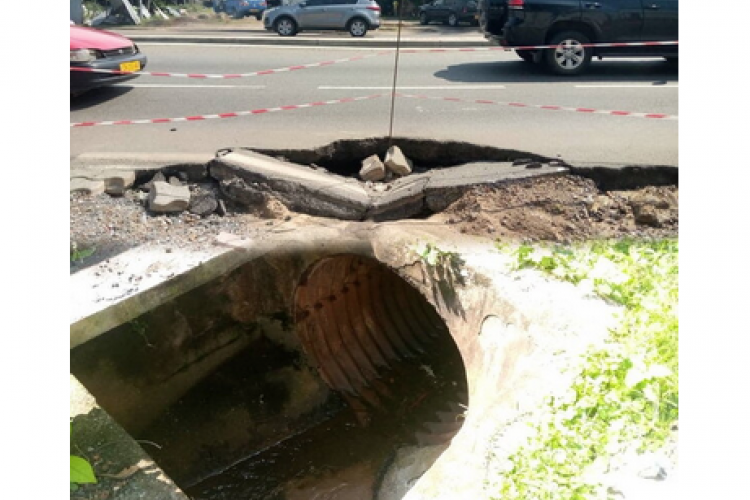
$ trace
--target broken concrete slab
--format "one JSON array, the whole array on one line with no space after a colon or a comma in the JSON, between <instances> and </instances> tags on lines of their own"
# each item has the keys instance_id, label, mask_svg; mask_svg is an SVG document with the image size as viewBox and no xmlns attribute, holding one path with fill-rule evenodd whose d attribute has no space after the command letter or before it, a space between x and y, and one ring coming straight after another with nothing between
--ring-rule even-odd
<instances>
[{"instance_id":1,"label":"broken concrete slab","mask_svg":"<svg viewBox=\"0 0 750 500\"><path fill-rule=\"evenodd\" d=\"M159 213L167 213L182 212L188 208L190 201L190 191L188 186L175 186L166 182L158 181L153 183L152 189L150 190L148 200L148 206L151 211Z\"/></svg>"},{"instance_id":2,"label":"broken concrete slab","mask_svg":"<svg viewBox=\"0 0 750 500\"><path fill-rule=\"evenodd\" d=\"M371 181L375 182L382 181L386 176L386 170L385 166L378 156L375 154L368 157L362 161L362 167L359 173L360 178L365 181Z\"/></svg>"},{"instance_id":3,"label":"broken concrete slab","mask_svg":"<svg viewBox=\"0 0 750 500\"><path fill-rule=\"evenodd\" d=\"M394 145L387 150L384 162L385 166L396 175L403 176L409 175L413 169L412 161L407 158L398 146Z\"/></svg>"},{"instance_id":4,"label":"broken concrete slab","mask_svg":"<svg viewBox=\"0 0 750 500\"><path fill-rule=\"evenodd\" d=\"M399 179L390 184L391 188L384 192L373 195L373 202L367 216L376 221L396 220L415 216L423 212L425 208L425 189L429 181L429 174L419 174Z\"/></svg>"},{"instance_id":5,"label":"broken concrete slab","mask_svg":"<svg viewBox=\"0 0 750 500\"><path fill-rule=\"evenodd\" d=\"M260 153L242 149L222 150L209 165L210 176L223 183L235 179L241 179L250 190L271 193L290 209L299 212L348 220L361 220L370 206L370 200L364 188L357 180L322 171L314 170L305 166L283 161Z\"/></svg>"},{"instance_id":6,"label":"broken concrete slab","mask_svg":"<svg viewBox=\"0 0 750 500\"><path fill-rule=\"evenodd\" d=\"M559 166L550 166L546 163L542 164L537 168L528 169L524 167L515 166L510 162L475 162L448 168L434 169L430 171L429 182L425 188L425 200L428 209L434 212L441 212L460 197L465 191L473 186L513 181L530 177L545 175L556 175L568 173L568 168Z\"/></svg>"}]
</instances>

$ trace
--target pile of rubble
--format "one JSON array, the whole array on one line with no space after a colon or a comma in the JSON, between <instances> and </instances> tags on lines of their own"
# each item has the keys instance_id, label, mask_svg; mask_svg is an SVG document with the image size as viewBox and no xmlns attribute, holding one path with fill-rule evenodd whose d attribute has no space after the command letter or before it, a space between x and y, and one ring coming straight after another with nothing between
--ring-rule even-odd
<instances>
[{"instance_id":1,"label":"pile of rubble","mask_svg":"<svg viewBox=\"0 0 750 500\"><path fill-rule=\"evenodd\" d=\"M137 172L129 170L81 171L71 173L71 192L85 192L89 194L108 193L118 197L136 184L136 193L149 211L155 214L190 212L199 216L227 213L225 202L251 212L268 212L272 206L283 205L282 209L310 215L348 220L396 220L440 212L473 186L494 184L536 176L565 174L568 170L555 162L471 162L447 168L417 169L397 145L390 145L381 161L379 154L372 154L362 160L358 178L340 175L315 165L297 163L244 148L233 148L219 151L214 159L191 172L172 168Z\"/></svg>"}]
</instances>

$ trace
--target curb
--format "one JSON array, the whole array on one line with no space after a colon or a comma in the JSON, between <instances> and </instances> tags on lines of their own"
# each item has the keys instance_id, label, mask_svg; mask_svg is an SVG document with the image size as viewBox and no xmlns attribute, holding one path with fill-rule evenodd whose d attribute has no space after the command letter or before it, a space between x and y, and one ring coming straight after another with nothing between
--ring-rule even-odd
<instances>
[{"instance_id":1,"label":"curb","mask_svg":"<svg viewBox=\"0 0 750 500\"><path fill-rule=\"evenodd\" d=\"M308 46L363 48L396 48L396 38L380 39L376 38L353 41L349 39L339 38L321 38L317 39L291 38L232 37L220 36L176 35L152 35L120 33L137 43L195 43L251 45ZM481 40L441 40L431 39L427 40L401 39L399 44L400 48L438 48L461 47L478 47L493 46L488 42Z\"/></svg>"}]
</instances>

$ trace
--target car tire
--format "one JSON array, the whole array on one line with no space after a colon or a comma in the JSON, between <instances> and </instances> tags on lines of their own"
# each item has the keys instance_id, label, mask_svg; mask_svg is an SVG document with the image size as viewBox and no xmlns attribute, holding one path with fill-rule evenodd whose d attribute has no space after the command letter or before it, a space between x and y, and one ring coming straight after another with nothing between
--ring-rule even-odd
<instances>
[{"instance_id":1,"label":"car tire","mask_svg":"<svg viewBox=\"0 0 750 500\"><path fill-rule=\"evenodd\" d=\"M262 14L259 14L255 16L255 17L257 21L261 21L262 19Z\"/></svg>"},{"instance_id":2,"label":"car tire","mask_svg":"<svg viewBox=\"0 0 750 500\"><path fill-rule=\"evenodd\" d=\"M530 63L534 63L534 55L532 51L530 50L515 50L516 54L525 62Z\"/></svg>"},{"instance_id":3,"label":"car tire","mask_svg":"<svg viewBox=\"0 0 750 500\"><path fill-rule=\"evenodd\" d=\"M298 31L296 22L291 18L287 16L283 16L276 20L274 24L274 30L281 36L295 36Z\"/></svg>"},{"instance_id":4,"label":"car tire","mask_svg":"<svg viewBox=\"0 0 750 500\"><path fill-rule=\"evenodd\" d=\"M363 37L367 33L369 26L366 20L359 18L354 18L348 23L347 29L351 36L356 37Z\"/></svg>"},{"instance_id":5,"label":"car tire","mask_svg":"<svg viewBox=\"0 0 750 500\"><path fill-rule=\"evenodd\" d=\"M549 44L557 47L545 50L544 59L549 69L555 74L569 76L578 75L584 72L591 62L593 53L592 48L584 45L590 44L590 39L578 31L565 31L554 35L550 40Z\"/></svg>"},{"instance_id":6,"label":"car tire","mask_svg":"<svg viewBox=\"0 0 750 500\"><path fill-rule=\"evenodd\" d=\"M430 22L429 21L427 14L425 12L421 12L419 16L419 21L420 25L426 25Z\"/></svg>"},{"instance_id":7,"label":"car tire","mask_svg":"<svg viewBox=\"0 0 750 500\"><path fill-rule=\"evenodd\" d=\"M457 15L454 13L452 13L448 16L447 23L449 26L454 27L458 26L459 23Z\"/></svg>"}]
</instances>

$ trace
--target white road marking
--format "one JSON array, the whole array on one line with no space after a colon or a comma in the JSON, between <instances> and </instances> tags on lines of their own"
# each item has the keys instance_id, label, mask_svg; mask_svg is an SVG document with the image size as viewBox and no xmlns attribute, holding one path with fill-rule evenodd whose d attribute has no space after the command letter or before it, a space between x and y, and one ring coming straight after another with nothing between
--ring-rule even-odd
<instances>
[{"instance_id":1,"label":"white road marking","mask_svg":"<svg viewBox=\"0 0 750 500\"><path fill-rule=\"evenodd\" d=\"M667 84L663 85L645 84L636 85L634 84L613 84L609 85L575 85L575 88L610 88L614 89L625 88L642 88L646 89L667 88L678 88L678 84Z\"/></svg>"},{"instance_id":2,"label":"white road marking","mask_svg":"<svg viewBox=\"0 0 750 500\"><path fill-rule=\"evenodd\" d=\"M505 85L485 85L463 86L456 85L440 86L401 86L397 86L397 90L496 90L505 89ZM391 90L393 86L319 86L317 90Z\"/></svg>"},{"instance_id":3,"label":"white road marking","mask_svg":"<svg viewBox=\"0 0 750 500\"><path fill-rule=\"evenodd\" d=\"M112 87L129 88L188 88L192 89L197 88L209 88L214 89L218 88L237 89L263 89L267 87L264 85L223 85L219 84L213 85L166 84L116 84Z\"/></svg>"}]
</instances>

